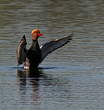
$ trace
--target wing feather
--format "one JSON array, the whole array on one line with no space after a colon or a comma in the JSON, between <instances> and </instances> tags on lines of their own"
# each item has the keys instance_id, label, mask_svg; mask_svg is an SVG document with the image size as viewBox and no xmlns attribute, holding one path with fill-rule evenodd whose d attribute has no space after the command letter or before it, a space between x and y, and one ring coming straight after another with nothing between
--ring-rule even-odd
<instances>
[{"instance_id":1,"label":"wing feather","mask_svg":"<svg viewBox=\"0 0 104 110\"><path fill-rule=\"evenodd\" d=\"M20 42L16 51L17 57L17 61L18 65L23 64L23 63L26 59L27 50L26 47L27 42L26 41L25 34L20 41Z\"/></svg>"},{"instance_id":2,"label":"wing feather","mask_svg":"<svg viewBox=\"0 0 104 110\"><path fill-rule=\"evenodd\" d=\"M68 36L57 40L51 41L49 42L44 44L42 48L41 47L42 60L49 54L55 50L63 46L69 42L71 42L69 41L73 39L72 38L73 34L71 34Z\"/></svg>"}]
</instances>

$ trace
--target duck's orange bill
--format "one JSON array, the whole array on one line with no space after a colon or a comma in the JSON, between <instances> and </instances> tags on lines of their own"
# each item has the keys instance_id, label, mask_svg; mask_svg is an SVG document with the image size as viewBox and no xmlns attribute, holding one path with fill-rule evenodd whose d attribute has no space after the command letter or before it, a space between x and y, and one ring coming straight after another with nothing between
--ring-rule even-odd
<instances>
[{"instance_id":1,"label":"duck's orange bill","mask_svg":"<svg viewBox=\"0 0 104 110\"><path fill-rule=\"evenodd\" d=\"M44 36L43 35L42 33L38 33L39 38L40 36Z\"/></svg>"}]
</instances>

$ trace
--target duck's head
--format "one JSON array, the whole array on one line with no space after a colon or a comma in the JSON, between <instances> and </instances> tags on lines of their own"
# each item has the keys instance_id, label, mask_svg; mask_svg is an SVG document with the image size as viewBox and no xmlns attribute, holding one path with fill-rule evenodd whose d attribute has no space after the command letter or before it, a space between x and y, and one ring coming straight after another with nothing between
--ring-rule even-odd
<instances>
[{"instance_id":1,"label":"duck's head","mask_svg":"<svg viewBox=\"0 0 104 110\"><path fill-rule=\"evenodd\" d=\"M33 29L31 33L32 37L32 40L37 40L39 37L43 35L44 34L41 34L39 29Z\"/></svg>"}]
</instances>

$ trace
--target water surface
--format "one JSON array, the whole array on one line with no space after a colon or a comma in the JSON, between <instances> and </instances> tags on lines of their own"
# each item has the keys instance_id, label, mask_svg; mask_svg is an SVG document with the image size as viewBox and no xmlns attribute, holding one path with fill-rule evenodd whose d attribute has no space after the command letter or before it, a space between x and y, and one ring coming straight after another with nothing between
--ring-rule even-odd
<instances>
[{"instance_id":1,"label":"water surface","mask_svg":"<svg viewBox=\"0 0 104 110\"><path fill-rule=\"evenodd\" d=\"M0 110L70 110L103 110L104 108L104 57L103 59L104 51L104 5L104 0L97 0L93 1L89 0L84 1L82 0L60 0L37 0L24 1L12 0L0 0L0 62ZM38 73L40 73L40 76L31 77L26 70L25 72L22 68L17 68L16 63L16 55L15 51L19 41L24 33L27 36L28 48L31 43L31 39L30 34L32 29L39 28L45 36L39 39L41 44L47 41L69 35L72 31L74 34L72 42L59 49L48 56L40 66Z\"/></svg>"}]
</instances>

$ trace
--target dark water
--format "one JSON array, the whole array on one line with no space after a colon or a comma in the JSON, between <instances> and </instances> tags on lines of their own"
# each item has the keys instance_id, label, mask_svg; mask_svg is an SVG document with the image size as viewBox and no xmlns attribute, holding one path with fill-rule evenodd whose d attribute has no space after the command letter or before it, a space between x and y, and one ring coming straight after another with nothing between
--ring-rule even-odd
<instances>
[{"instance_id":1,"label":"dark water","mask_svg":"<svg viewBox=\"0 0 104 110\"><path fill-rule=\"evenodd\" d=\"M103 110L104 108L104 1L102 0L40 0L18 0L0 0L0 110ZM26 33L28 43L31 44L31 39L30 34L32 29L39 28L42 32L46 38L40 38L40 41L43 43L50 40L63 37L69 35L73 30L74 34L73 39L71 43L56 51L47 57L44 61L40 66L42 69L39 70L40 76L34 77L28 76L28 72L22 70L22 68L17 69L16 64L16 58L15 51L18 43L22 35Z\"/></svg>"}]
</instances>

